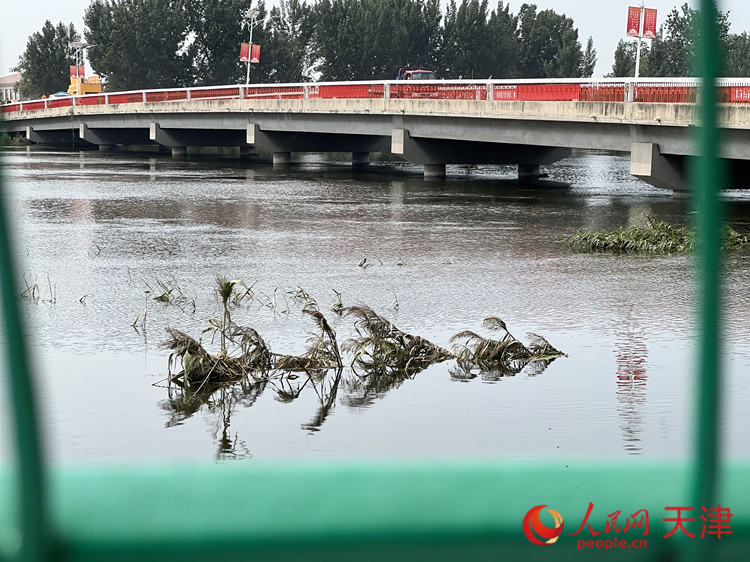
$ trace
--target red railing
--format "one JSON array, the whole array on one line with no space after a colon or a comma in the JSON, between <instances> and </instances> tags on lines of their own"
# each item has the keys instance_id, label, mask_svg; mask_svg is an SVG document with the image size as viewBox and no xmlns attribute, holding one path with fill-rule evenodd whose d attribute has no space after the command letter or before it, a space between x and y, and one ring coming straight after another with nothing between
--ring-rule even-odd
<instances>
[{"instance_id":1,"label":"red railing","mask_svg":"<svg viewBox=\"0 0 750 562\"><path fill-rule=\"evenodd\" d=\"M696 79L657 80L653 79L606 79L602 80L560 80L418 81L356 82L217 86L211 87L121 92L43 99L0 105L2 113L11 118L13 113L35 111L54 108L142 103L185 102L198 100L319 99L405 99L495 101L551 101L660 103L693 104L697 102L698 84ZM719 102L726 104L750 104L750 79L721 79L717 85Z\"/></svg>"}]
</instances>

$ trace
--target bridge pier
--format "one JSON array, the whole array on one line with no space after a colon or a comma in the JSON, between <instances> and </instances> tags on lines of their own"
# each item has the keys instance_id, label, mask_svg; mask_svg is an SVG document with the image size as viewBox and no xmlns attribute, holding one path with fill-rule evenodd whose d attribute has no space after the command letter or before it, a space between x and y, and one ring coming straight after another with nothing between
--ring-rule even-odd
<instances>
[{"instance_id":1,"label":"bridge pier","mask_svg":"<svg viewBox=\"0 0 750 562\"><path fill-rule=\"evenodd\" d=\"M539 179L540 175L540 165L530 164L518 164L518 176L519 180L530 179Z\"/></svg>"},{"instance_id":2,"label":"bridge pier","mask_svg":"<svg viewBox=\"0 0 750 562\"><path fill-rule=\"evenodd\" d=\"M432 179L445 178L446 174L446 164L436 164L424 164L424 179Z\"/></svg>"},{"instance_id":3,"label":"bridge pier","mask_svg":"<svg viewBox=\"0 0 750 562\"><path fill-rule=\"evenodd\" d=\"M353 167L365 167L369 165L370 159L370 152L352 152L352 163Z\"/></svg>"},{"instance_id":4,"label":"bridge pier","mask_svg":"<svg viewBox=\"0 0 750 562\"><path fill-rule=\"evenodd\" d=\"M685 157L665 155L661 154L658 143L633 143L631 147L631 159L630 174L658 188L669 189L675 192L687 192L687 184L685 170Z\"/></svg>"},{"instance_id":5,"label":"bridge pier","mask_svg":"<svg viewBox=\"0 0 750 562\"><path fill-rule=\"evenodd\" d=\"M272 157L273 166L275 167L288 166L291 162L291 152L273 152Z\"/></svg>"}]
</instances>

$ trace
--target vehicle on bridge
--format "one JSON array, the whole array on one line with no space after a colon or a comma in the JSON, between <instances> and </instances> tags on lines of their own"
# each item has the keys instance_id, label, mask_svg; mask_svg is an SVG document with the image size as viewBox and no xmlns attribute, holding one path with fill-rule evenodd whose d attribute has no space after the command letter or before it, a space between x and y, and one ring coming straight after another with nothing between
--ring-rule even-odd
<instances>
[{"instance_id":1,"label":"vehicle on bridge","mask_svg":"<svg viewBox=\"0 0 750 562\"><path fill-rule=\"evenodd\" d=\"M398 80L436 80L435 72L425 69L421 67L404 67L399 70L397 77Z\"/></svg>"},{"instance_id":2,"label":"vehicle on bridge","mask_svg":"<svg viewBox=\"0 0 750 562\"><path fill-rule=\"evenodd\" d=\"M400 98L435 99L439 97L437 85L428 84L416 84L417 81L436 80L435 72L421 67L404 67L399 70L397 80L412 81L410 84L396 84L391 87L391 96L395 98Z\"/></svg>"}]
</instances>

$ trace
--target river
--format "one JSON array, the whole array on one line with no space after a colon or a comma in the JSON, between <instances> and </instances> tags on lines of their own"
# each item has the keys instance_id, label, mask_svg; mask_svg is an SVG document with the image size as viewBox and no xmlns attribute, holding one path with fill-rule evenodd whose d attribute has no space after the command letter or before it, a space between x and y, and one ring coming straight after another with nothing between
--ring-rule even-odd
<instances>
[{"instance_id":1,"label":"river","mask_svg":"<svg viewBox=\"0 0 750 562\"><path fill-rule=\"evenodd\" d=\"M261 163L120 153L9 150L3 154L6 198L13 220L23 295L21 303L39 388L46 448L56 462L207 460L254 460L287 458L544 458L563 467L584 457L685 458L692 450L695 337L692 257L683 255L617 255L575 252L559 239L576 231L642 223L647 214L680 226L689 222L689 203L630 177L628 155L582 151L545 170L550 176L535 184L518 183L512 167L449 167L446 180L424 181L419 166L376 160L364 171L353 170L347 161L304 156L286 170ZM217 275L244 282L253 293L231 311L234 322L254 327L276 353L301 353L315 326L302 311L301 289L318 304L342 342L353 334L353 320L328 311L338 292L344 305L366 304L400 328L449 348L451 335L467 329L483 333L482 318L498 315L521 341L533 331L567 354L546 366L530 364L519 373L467 375L449 360L391 385L377 386L345 369L334 391L332 378L238 385L188 400L165 382L170 351L161 347L168 326L185 331L216 352L219 342L203 331L222 310L215 291ZM744 421L750 398L750 252L728 254L724 274L726 301L724 331L726 383L723 393L724 451L733 457L750 455L750 426ZM750 193L725 192L731 225L750 230ZM153 299L171 289L170 303Z\"/></svg>"}]
</instances>

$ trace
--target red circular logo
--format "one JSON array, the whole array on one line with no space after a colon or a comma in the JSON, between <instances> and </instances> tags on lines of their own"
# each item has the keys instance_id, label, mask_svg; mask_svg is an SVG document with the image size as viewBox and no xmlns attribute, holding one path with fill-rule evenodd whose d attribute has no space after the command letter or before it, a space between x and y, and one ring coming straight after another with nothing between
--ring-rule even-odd
<instances>
[{"instance_id":1,"label":"red circular logo","mask_svg":"<svg viewBox=\"0 0 750 562\"><path fill-rule=\"evenodd\" d=\"M550 508L546 508L546 505L538 505L528 511L523 521L523 531L528 540L534 544L539 545L550 545L556 542L558 538L562 533L564 524L563 519L560 513ZM552 515L554 522L554 527L548 527L541 522L539 515L543 508Z\"/></svg>"}]
</instances>

